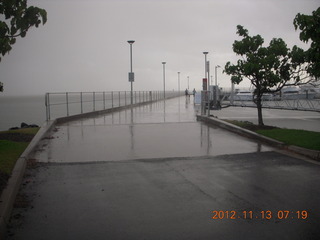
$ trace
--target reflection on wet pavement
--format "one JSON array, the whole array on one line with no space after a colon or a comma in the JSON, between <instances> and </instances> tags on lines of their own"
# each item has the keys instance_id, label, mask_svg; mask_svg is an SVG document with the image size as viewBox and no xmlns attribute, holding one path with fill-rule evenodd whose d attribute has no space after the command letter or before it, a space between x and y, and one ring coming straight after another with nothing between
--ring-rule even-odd
<instances>
[{"instance_id":1,"label":"reflection on wet pavement","mask_svg":"<svg viewBox=\"0 0 320 240\"><path fill-rule=\"evenodd\" d=\"M225 154L246 153L272 150L271 148L256 142L221 129L206 125L200 122L196 122L196 115L199 108L193 104L193 98L182 97L156 103L92 118L83 119L63 124L57 127L57 131L52 132L52 137L41 141L39 151L36 152L34 158L42 162L80 162L113 161L150 158L188 157L195 156L215 156Z\"/></svg>"},{"instance_id":2,"label":"reflection on wet pavement","mask_svg":"<svg viewBox=\"0 0 320 240\"><path fill-rule=\"evenodd\" d=\"M187 97L189 98L183 97L156 102L152 104L144 105L130 109L125 110L95 117L87 118L82 119L78 121L74 121L69 124L74 125L97 125L120 124L128 124L151 123L157 123L180 122L196 122L196 114L200 113L200 106L193 103L193 97Z\"/></svg>"}]
</instances>

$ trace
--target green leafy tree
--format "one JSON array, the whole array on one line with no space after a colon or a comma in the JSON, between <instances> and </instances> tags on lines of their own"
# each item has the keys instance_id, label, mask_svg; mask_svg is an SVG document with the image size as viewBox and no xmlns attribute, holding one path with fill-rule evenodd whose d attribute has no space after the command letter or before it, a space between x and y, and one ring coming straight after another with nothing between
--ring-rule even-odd
<instances>
[{"instance_id":1,"label":"green leafy tree","mask_svg":"<svg viewBox=\"0 0 320 240\"><path fill-rule=\"evenodd\" d=\"M25 37L28 30L33 26L38 27L41 23L45 24L47 20L47 14L45 10L37 7L31 6L27 7L27 0L0 0L0 14L1 18L0 25L0 54L3 56L8 53L9 53L12 48L12 45L15 44L17 37ZM3 83L0 82L0 91L3 91ZM1 62L1 55L0 60Z\"/></svg>"},{"instance_id":2,"label":"green leafy tree","mask_svg":"<svg viewBox=\"0 0 320 240\"><path fill-rule=\"evenodd\" d=\"M290 50L281 38L275 38L271 40L269 46L263 46L264 40L260 35L250 36L247 30L242 26L238 24L237 29L237 33L242 39L233 43L233 51L242 58L238 60L236 64L233 64L229 62L225 65L225 72L229 75L231 75L231 80L234 84L238 84L245 79L249 79L255 88L253 96L253 100L257 107L258 113L258 121L259 125L264 126L262 114L262 100L263 94L270 93L274 93L280 91L285 86L294 85L300 82L304 79L303 67L302 66L305 61L305 55L303 50L295 46Z\"/></svg>"},{"instance_id":3,"label":"green leafy tree","mask_svg":"<svg viewBox=\"0 0 320 240\"><path fill-rule=\"evenodd\" d=\"M308 43L310 41L311 43L310 48L306 52L306 60L308 63L306 71L312 76L320 78L320 6L318 9L312 12L312 15L306 15L298 13L295 18L293 23L296 30L299 29L301 32L299 37L301 41Z\"/></svg>"}]
</instances>

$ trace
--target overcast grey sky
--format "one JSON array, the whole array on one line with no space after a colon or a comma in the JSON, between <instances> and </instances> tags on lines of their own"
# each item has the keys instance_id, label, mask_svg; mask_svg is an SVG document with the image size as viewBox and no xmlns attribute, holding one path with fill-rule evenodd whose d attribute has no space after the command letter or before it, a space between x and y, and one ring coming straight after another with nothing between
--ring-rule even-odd
<instances>
[{"instance_id":1,"label":"overcast grey sky","mask_svg":"<svg viewBox=\"0 0 320 240\"><path fill-rule=\"evenodd\" d=\"M46 9L48 14L48 22L43 26L29 30L26 37L17 41L9 55L5 56L0 64L1 80L4 84L5 92L1 95L16 95L43 94L47 92L130 90L128 79L130 49L127 40L135 40L133 47L133 70L135 74L134 90L163 90L162 62L166 60L166 90L178 89L178 71L180 71L181 90L187 88L187 75L190 80L190 89L201 89L201 80L204 76L204 58L203 51L209 51L208 58L211 66L210 75L214 75L214 66L219 65L223 67L227 61L234 61L238 59L232 51L232 44L238 37L236 33L236 25L240 24L249 30L250 35L261 34L267 44L274 37L282 37L290 48L295 44L303 48L307 46L300 41L293 25L293 19L297 13L310 14L320 6L319 0L131 0L29 0L28 4ZM218 82L221 87L230 87L230 77L222 73L222 67L218 71Z\"/></svg>"}]
</instances>

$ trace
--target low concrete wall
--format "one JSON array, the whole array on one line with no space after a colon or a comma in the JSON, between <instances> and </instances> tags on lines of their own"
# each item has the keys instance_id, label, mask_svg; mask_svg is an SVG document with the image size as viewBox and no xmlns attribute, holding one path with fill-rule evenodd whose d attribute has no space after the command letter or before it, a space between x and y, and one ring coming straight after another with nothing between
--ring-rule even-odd
<instances>
[{"instance_id":1,"label":"low concrete wall","mask_svg":"<svg viewBox=\"0 0 320 240\"><path fill-rule=\"evenodd\" d=\"M209 117L205 116L197 115L197 120L200 121L206 122L206 123L215 125L225 129L250 138L259 140L260 141L272 146L283 149L288 150L301 155L311 158L315 160L320 161L320 151L317 151L290 145L286 145L285 143L272 139L256 133L227 122L214 117Z\"/></svg>"}]
</instances>

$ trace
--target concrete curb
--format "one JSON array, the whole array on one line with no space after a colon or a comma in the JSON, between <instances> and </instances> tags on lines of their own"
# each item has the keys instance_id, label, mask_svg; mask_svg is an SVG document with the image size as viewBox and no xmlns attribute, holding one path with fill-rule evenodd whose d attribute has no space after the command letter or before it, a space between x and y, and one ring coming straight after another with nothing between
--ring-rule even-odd
<instances>
[{"instance_id":1,"label":"concrete curb","mask_svg":"<svg viewBox=\"0 0 320 240\"><path fill-rule=\"evenodd\" d=\"M39 130L23 153L21 155L17 161L12 172L11 176L8 181L6 188L3 191L0 197L0 239L4 239L6 232L7 226L9 222L11 215L12 210L16 196L18 192L23 178L27 163L27 160L30 154L35 148L40 140L54 127L56 121L51 121L45 123Z\"/></svg>"},{"instance_id":2,"label":"concrete curb","mask_svg":"<svg viewBox=\"0 0 320 240\"><path fill-rule=\"evenodd\" d=\"M311 150L295 146L289 145L287 145L284 143L264 136L251 131L232 124L214 117L209 117L205 116L197 115L197 120L200 121L206 122L206 123L215 125L225 129L250 138L256 139L260 141L268 144L275 147L291 151L298 154L308 157L314 159L312 160L320 161L320 151Z\"/></svg>"},{"instance_id":3,"label":"concrete curb","mask_svg":"<svg viewBox=\"0 0 320 240\"><path fill-rule=\"evenodd\" d=\"M312 160L320 161L320 151L312 150L303 148L296 146L291 145L287 147L287 149L298 154L308 157L314 159Z\"/></svg>"}]
</instances>

